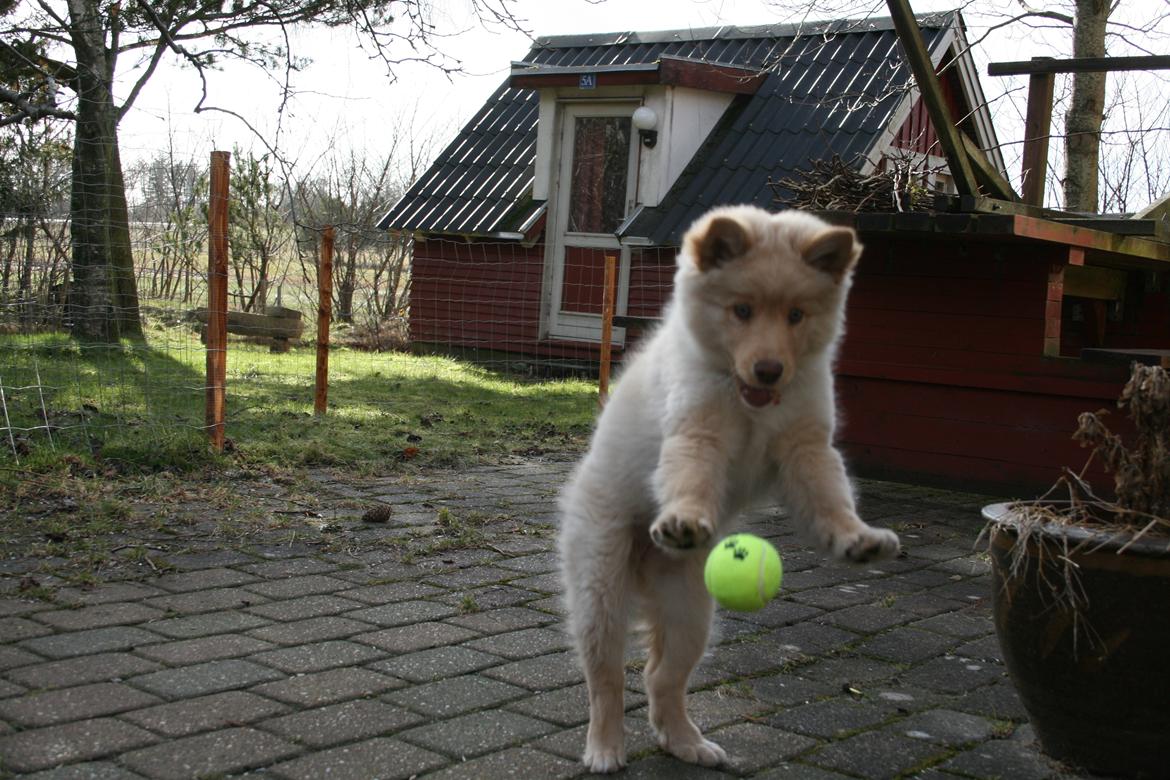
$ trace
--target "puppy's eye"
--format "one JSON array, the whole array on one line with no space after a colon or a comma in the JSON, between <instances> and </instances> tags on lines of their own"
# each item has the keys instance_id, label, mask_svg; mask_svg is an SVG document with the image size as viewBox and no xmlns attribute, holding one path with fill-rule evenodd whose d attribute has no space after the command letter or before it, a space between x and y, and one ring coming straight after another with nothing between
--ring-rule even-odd
<instances>
[{"instance_id":1,"label":"puppy's eye","mask_svg":"<svg viewBox=\"0 0 1170 780\"><path fill-rule=\"evenodd\" d=\"M788 322L793 325L800 323L804 318L804 311L798 308L794 308L790 310L788 317Z\"/></svg>"},{"instance_id":2,"label":"puppy's eye","mask_svg":"<svg viewBox=\"0 0 1170 780\"><path fill-rule=\"evenodd\" d=\"M744 303L734 304L732 308L733 314L740 320L745 322L751 319L753 313L752 308L749 304Z\"/></svg>"}]
</instances>

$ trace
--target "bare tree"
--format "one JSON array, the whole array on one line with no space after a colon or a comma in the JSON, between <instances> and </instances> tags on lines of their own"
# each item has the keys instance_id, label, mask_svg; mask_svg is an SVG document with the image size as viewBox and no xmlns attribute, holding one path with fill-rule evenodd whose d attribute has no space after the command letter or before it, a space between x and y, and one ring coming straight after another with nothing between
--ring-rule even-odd
<instances>
[{"instance_id":1,"label":"bare tree","mask_svg":"<svg viewBox=\"0 0 1170 780\"><path fill-rule=\"evenodd\" d=\"M15 313L22 325L29 326L37 317L38 311L48 312L37 303L48 303L52 287L60 282L61 258L55 251L59 246L58 235L64 225L58 220L53 220L68 192L68 128L52 121L41 121L30 125L0 128L0 238L3 242L3 258L0 264L0 314Z\"/></svg>"},{"instance_id":2,"label":"bare tree","mask_svg":"<svg viewBox=\"0 0 1170 780\"><path fill-rule=\"evenodd\" d=\"M983 46L999 43L1011 44L1012 59L1026 59L1032 56L1085 57L1112 54L1161 53L1170 34L1170 4L1162 0L1124 6L1119 1L1099 0L1012 0L1011 4L989 0L964 0L935 7L960 8L968 25L970 42L977 54ZM1102 145L1103 123L1108 124L1112 107L1143 100L1140 92L1106 89L1113 76L1099 73L1079 73L1059 80L1054 121L1063 131L1064 143L1053 152L1064 165L1063 175L1055 175L1059 189L1049 194L1071 210L1096 211L1099 206L1098 188L1107 168L1115 174L1125 161L1100 159L1102 154L1129 155L1133 147ZM844 16L859 17L885 14L887 5L881 0L771 0L771 4L784 19L800 21ZM1022 132L1026 90L1017 83L1005 82L1003 95L990 101L998 107L999 119L1011 118ZM1104 130L1118 137L1144 133L1165 139L1167 124L1147 110L1142 117L1152 123ZM1162 104L1170 97L1165 81L1154 81ZM1159 146L1148 137L1144 148L1151 151ZM1138 112L1128 111L1123 118L1137 121ZM1136 177L1143 166L1133 164L1131 171ZM1138 189L1136 178L1127 183Z\"/></svg>"},{"instance_id":3,"label":"bare tree","mask_svg":"<svg viewBox=\"0 0 1170 780\"><path fill-rule=\"evenodd\" d=\"M206 72L228 61L243 61L283 75L284 92L291 93L293 75L306 61L290 49L290 31L302 26L349 27L357 30L368 53L384 62L391 76L396 65L407 61L428 63L449 73L460 69L458 59L444 52L444 36L435 21L443 16L432 0L238 0L228 3L205 0L177 0L165 3L109 0L8 0L0 5L0 125L54 117L75 122L72 205L73 291L71 306L76 337L105 340L141 336L124 180L118 144L118 126L166 56L176 57L203 77L204 88L196 103L195 111L219 110L208 95ZM521 29L508 0L463 0L476 23ZM130 87L124 100L115 100L114 85L128 76ZM59 85L74 94L65 102L58 98Z\"/></svg>"}]
</instances>

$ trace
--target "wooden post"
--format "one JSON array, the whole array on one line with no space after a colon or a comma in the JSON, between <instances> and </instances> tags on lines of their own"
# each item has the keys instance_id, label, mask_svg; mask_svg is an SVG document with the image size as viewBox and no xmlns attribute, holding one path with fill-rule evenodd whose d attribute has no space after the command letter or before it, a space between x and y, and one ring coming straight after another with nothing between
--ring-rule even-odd
<instances>
[{"instance_id":1,"label":"wooden post","mask_svg":"<svg viewBox=\"0 0 1170 780\"><path fill-rule=\"evenodd\" d=\"M209 228L208 315L206 338L206 409L205 422L212 448L218 452L223 452L225 440L225 407L228 267L228 211L230 170L230 152L212 151L210 165Z\"/></svg>"},{"instance_id":2,"label":"wooden post","mask_svg":"<svg viewBox=\"0 0 1170 780\"><path fill-rule=\"evenodd\" d=\"M1021 194L1023 203L1043 207L1045 189L1053 100L1055 75L1051 73L1038 73L1030 75L1022 163L1022 180Z\"/></svg>"},{"instance_id":3,"label":"wooden post","mask_svg":"<svg viewBox=\"0 0 1170 780\"><path fill-rule=\"evenodd\" d=\"M979 191L973 169L956 127L949 113L935 69L926 48L919 27L907 0L887 0L893 23L918 87L923 101L949 164L950 172L960 195L978 195Z\"/></svg>"},{"instance_id":4,"label":"wooden post","mask_svg":"<svg viewBox=\"0 0 1170 780\"><path fill-rule=\"evenodd\" d=\"M605 257L605 268L602 313L601 349L599 375L599 406L603 407L608 399L611 362L611 346L616 286L616 256L608 253Z\"/></svg>"},{"instance_id":5,"label":"wooden post","mask_svg":"<svg viewBox=\"0 0 1170 780\"><path fill-rule=\"evenodd\" d=\"M1059 357L1061 349L1060 335L1062 318L1062 306L1064 294L1064 283L1065 263L1052 263L1049 269L1045 313L1045 326L1043 346L1043 354L1048 357Z\"/></svg>"},{"instance_id":6,"label":"wooden post","mask_svg":"<svg viewBox=\"0 0 1170 780\"><path fill-rule=\"evenodd\" d=\"M328 224L323 230L321 240L318 275L319 301L317 327L316 376L314 408L315 414L324 415L327 410L328 376L329 343L332 302L332 264L334 244L334 227Z\"/></svg>"}]
</instances>

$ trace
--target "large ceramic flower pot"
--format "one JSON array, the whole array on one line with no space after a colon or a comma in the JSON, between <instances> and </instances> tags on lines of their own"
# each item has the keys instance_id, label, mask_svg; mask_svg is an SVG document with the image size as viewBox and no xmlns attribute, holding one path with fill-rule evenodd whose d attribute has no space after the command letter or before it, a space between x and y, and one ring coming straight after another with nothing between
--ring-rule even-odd
<instances>
[{"instance_id":1,"label":"large ceramic flower pot","mask_svg":"<svg viewBox=\"0 0 1170 780\"><path fill-rule=\"evenodd\" d=\"M1129 538L1075 527L1044 526L1021 544L1016 521L1008 504L986 506L984 516L990 523L994 618L1005 661L1042 746L1048 755L1100 774L1161 778L1170 775L1170 552L1165 541L1140 540L1120 553ZM1053 553L1067 548L1085 603L1076 612L1057 602L1050 583L1064 574ZM1024 543L1023 555L1013 573L1013 551ZM1036 555L1045 544L1046 564Z\"/></svg>"}]
</instances>

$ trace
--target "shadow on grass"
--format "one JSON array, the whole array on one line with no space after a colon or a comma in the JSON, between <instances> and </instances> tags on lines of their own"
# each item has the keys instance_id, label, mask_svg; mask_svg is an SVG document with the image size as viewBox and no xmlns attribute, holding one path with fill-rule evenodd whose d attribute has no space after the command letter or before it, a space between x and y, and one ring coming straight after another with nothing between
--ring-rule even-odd
<instances>
[{"instance_id":1,"label":"shadow on grass","mask_svg":"<svg viewBox=\"0 0 1170 780\"><path fill-rule=\"evenodd\" d=\"M365 472L445 466L500 459L505 456L574 451L589 437L597 393L591 384L574 380L536 381L516 378L450 359L396 354L340 353L332 359L328 413L313 415L313 352L304 348L279 356L233 342L229 345L226 425L230 454L242 465L287 467L342 466ZM59 335L0 340L0 384L7 418L0 418L0 459L17 459L23 468L50 467L68 456L115 465L121 471L192 470L218 461L206 444L204 351L197 343L162 349L147 345L82 346Z\"/></svg>"}]
</instances>

